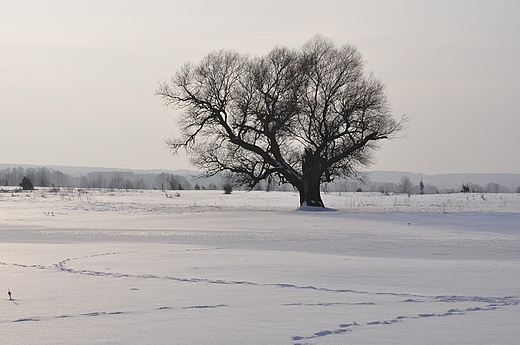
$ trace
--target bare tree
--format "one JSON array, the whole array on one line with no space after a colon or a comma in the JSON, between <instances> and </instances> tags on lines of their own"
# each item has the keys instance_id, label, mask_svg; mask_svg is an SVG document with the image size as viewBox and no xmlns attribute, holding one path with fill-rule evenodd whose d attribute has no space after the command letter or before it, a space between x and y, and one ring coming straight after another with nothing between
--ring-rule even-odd
<instances>
[{"instance_id":1,"label":"bare tree","mask_svg":"<svg viewBox=\"0 0 520 345\"><path fill-rule=\"evenodd\" d=\"M497 183L493 182L487 184L485 190L489 193L506 193L510 191L505 187Z\"/></svg>"},{"instance_id":2,"label":"bare tree","mask_svg":"<svg viewBox=\"0 0 520 345\"><path fill-rule=\"evenodd\" d=\"M147 185L145 181L143 179L139 179L134 182L134 188L137 189L147 189Z\"/></svg>"},{"instance_id":3,"label":"bare tree","mask_svg":"<svg viewBox=\"0 0 520 345\"><path fill-rule=\"evenodd\" d=\"M51 184L50 179L51 174L48 168L42 167L37 167L39 168L32 169L33 176L33 180L35 185L41 187L46 187L50 185Z\"/></svg>"},{"instance_id":4,"label":"bare tree","mask_svg":"<svg viewBox=\"0 0 520 345\"><path fill-rule=\"evenodd\" d=\"M178 120L182 134L180 138L172 138L167 142L173 153L185 147L195 166L204 170L208 177L223 171L233 172L252 188L261 181L271 176L277 176L281 183L291 183L299 192L301 205L324 206L320 193L320 183L333 181L334 177L359 177L358 170L372 163L372 155L380 140L394 137L401 130L406 118L396 121L392 116L383 83L363 71L364 65L361 54L352 46L337 47L328 39L317 35L298 50L276 47L263 57L244 56L232 51L221 51L210 53L197 66L187 62L168 82L161 83L156 92L166 105L185 110Z\"/></svg>"},{"instance_id":5,"label":"bare tree","mask_svg":"<svg viewBox=\"0 0 520 345\"><path fill-rule=\"evenodd\" d=\"M408 176L403 176L398 184L398 190L400 193L407 194L411 194L413 190L414 185L413 184Z\"/></svg>"},{"instance_id":6,"label":"bare tree","mask_svg":"<svg viewBox=\"0 0 520 345\"><path fill-rule=\"evenodd\" d=\"M69 186L70 184L70 177L62 172L58 170L52 170L52 176L53 184L57 187L62 187Z\"/></svg>"},{"instance_id":7,"label":"bare tree","mask_svg":"<svg viewBox=\"0 0 520 345\"><path fill-rule=\"evenodd\" d=\"M134 183L129 179L125 179L123 182L124 189L128 190L127 191L131 189L134 189Z\"/></svg>"},{"instance_id":8,"label":"bare tree","mask_svg":"<svg viewBox=\"0 0 520 345\"><path fill-rule=\"evenodd\" d=\"M234 173L227 172L222 175L222 187L226 195L227 194L231 194L233 190L233 189L236 185L235 178L233 174Z\"/></svg>"},{"instance_id":9,"label":"bare tree","mask_svg":"<svg viewBox=\"0 0 520 345\"><path fill-rule=\"evenodd\" d=\"M106 184L105 179L100 171L94 176L92 177L91 182L91 187L94 188L104 188ZM117 185L117 181L115 180L113 181L111 181L111 183L113 182ZM116 186L112 187L115 188L115 187Z\"/></svg>"},{"instance_id":10,"label":"bare tree","mask_svg":"<svg viewBox=\"0 0 520 345\"><path fill-rule=\"evenodd\" d=\"M190 189L191 187L186 177L169 173L162 173L157 175L154 181L154 188L162 190L181 190Z\"/></svg>"},{"instance_id":11,"label":"bare tree","mask_svg":"<svg viewBox=\"0 0 520 345\"><path fill-rule=\"evenodd\" d=\"M124 179L121 172L115 171L117 172L114 172L108 184L108 187L112 189L120 189L124 188Z\"/></svg>"},{"instance_id":12,"label":"bare tree","mask_svg":"<svg viewBox=\"0 0 520 345\"><path fill-rule=\"evenodd\" d=\"M167 173L162 173L158 175L157 175L154 181L153 187L155 188L153 189L158 189L164 191L166 190L168 185L167 180Z\"/></svg>"}]
</instances>

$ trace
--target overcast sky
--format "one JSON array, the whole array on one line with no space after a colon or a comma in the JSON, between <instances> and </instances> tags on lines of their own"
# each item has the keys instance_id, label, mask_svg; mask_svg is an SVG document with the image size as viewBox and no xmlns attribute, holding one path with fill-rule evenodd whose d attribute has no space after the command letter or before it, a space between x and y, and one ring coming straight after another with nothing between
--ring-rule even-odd
<instances>
[{"instance_id":1,"label":"overcast sky","mask_svg":"<svg viewBox=\"0 0 520 345\"><path fill-rule=\"evenodd\" d=\"M406 113L410 120L400 140L384 142L371 169L405 171L429 174L474 172L479 173L520 173L520 19L520 2L515 0L429 1L267 0L255 1L233 0L147 1L75 0L50 1L0 0L0 163L86 166L143 169L178 169L190 167L185 156L172 156L164 144L164 140L177 132L174 111L165 108L154 92L160 81L169 78L186 61L198 62L203 56L214 50L229 49L260 56L277 45L297 48L318 33L330 38L339 45L350 44L357 46L367 63L365 68L384 82L396 119Z\"/></svg>"}]
</instances>

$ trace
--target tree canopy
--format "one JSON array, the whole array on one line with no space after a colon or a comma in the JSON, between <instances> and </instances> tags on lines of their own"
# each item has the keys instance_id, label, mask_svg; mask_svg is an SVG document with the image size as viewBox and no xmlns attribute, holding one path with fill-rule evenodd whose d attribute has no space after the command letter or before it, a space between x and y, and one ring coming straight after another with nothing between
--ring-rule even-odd
<instances>
[{"instance_id":1,"label":"tree canopy","mask_svg":"<svg viewBox=\"0 0 520 345\"><path fill-rule=\"evenodd\" d=\"M332 40L317 35L298 49L275 47L264 56L253 57L226 50L211 52L197 64L187 63L169 80L161 83L156 91L166 105L181 110L178 120L182 135L167 141L170 149L175 152L182 148L186 149L192 164L210 175L225 171L233 172L238 182L254 186L260 181L274 175L291 184L300 192L300 205L324 206L320 194L320 183L332 181L336 177L356 176L359 169L369 165L380 140L394 137L403 127L405 117L398 120L393 119L383 83L364 71L364 62L360 53L351 45L336 47Z\"/></svg>"}]
</instances>

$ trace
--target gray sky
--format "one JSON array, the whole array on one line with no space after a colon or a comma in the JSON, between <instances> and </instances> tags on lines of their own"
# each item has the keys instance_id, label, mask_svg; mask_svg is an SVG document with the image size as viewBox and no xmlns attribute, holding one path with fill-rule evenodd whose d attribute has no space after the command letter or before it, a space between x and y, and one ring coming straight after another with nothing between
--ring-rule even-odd
<instances>
[{"instance_id":1,"label":"gray sky","mask_svg":"<svg viewBox=\"0 0 520 345\"><path fill-rule=\"evenodd\" d=\"M405 114L411 119L401 139L384 142L372 170L401 170L428 174L473 172L484 173L520 173L518 154L520 143L520 4L517 0L471 1L409 1L287 0L153 1L70 0L54 1L0 0L0 163L48 165L69 165L145 169L186 169L190 165L184 156L171 156L163 141L176 131L173 110L166 109L154 94L159 81L169 78L186 61L197 62L212 50L229 49L253 55L262 55L278 44L296 48L318 33L332 39L339 45L348 43L357 46L367 62L366 68L385 83L396 118Z\"/></svg>"}]
</instances>

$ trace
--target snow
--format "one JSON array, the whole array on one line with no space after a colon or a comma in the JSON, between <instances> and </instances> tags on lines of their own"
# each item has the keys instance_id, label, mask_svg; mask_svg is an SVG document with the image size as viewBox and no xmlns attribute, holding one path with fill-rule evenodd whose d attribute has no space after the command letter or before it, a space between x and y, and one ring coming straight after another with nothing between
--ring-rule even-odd
<instances>
[{"instance_id":1,"label":"snow","mask_svg":"<svg viewBox=\"0 0 520 345\"><path fill-rule=\"evenodd\" d=\"M236 192L226 195L219 191L181 191L179 195L157 191L62 190L56 193L43 189L29 193L0 192L0 290L4 290L0 310L0 338L2 344L413 344L517 344L520 334L517 324L520 312L520 195L514 194L385 195L377 193L332 193L323 195L324 202L333 212L310 212L298 207L299 196L292 192ZM6 296L9 288L14 300Z\"/></svg>"}]
</instances>

